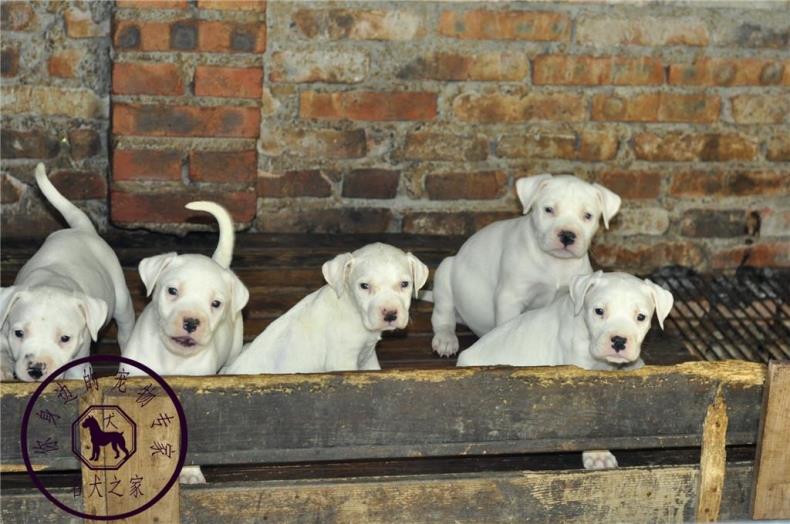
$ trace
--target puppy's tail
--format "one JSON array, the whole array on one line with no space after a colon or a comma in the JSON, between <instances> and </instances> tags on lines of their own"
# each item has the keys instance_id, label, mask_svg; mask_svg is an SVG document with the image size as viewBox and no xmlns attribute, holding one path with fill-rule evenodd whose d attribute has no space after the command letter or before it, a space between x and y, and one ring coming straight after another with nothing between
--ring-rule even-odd
<instances>
[{"instance_id":1,"label":"puppy's tail","mask_svg":"<svg viewBox=\"0 0 790 524\"><path fill-rule=\"evenodd\" d=\"M187 209L207 212L213 215L218 222L219 230L219 238L217 247L211 258L223 268L229 268L232 260L235 240L235 233L233 223L230 215L224 207L216 203L208 201L197 201L186 204Z\"/></svg>"},{"instance_id":2,"label":"puppy's tail","mask_svg":"<svg viewBox=\"0 0 790 524\"><path fill-rule=\"evenodd\" d=\"M59 211L71 228L85 230L95 232L95 228L86 214L76 206L69 201L56 189L47 176L43 163L38 163L35 172L35 178L39 188L47 200Z\"/></svg>"},{"instance_id":3,"label":"puppy's tail","mask_svg":"<svg viewBox=\"0 0 790 524\"><path fill-rule=\"evenodd\" d=\"M433 294L432 290L423 290L419 292L418 297L421 300L429 302L434 302Z\"/></svg>"}]
</instances>

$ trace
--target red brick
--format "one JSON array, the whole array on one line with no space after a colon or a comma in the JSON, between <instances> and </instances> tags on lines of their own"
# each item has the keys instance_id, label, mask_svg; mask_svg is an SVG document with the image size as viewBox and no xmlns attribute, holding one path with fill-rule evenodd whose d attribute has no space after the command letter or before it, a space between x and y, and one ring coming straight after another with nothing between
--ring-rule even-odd
<instances>
[{"instance_id":1,"label":"red brick","mask_svg":"<svg viewBox=\"0 0 790 524\"><path fill-rule=\"evenodd\" d=\"M629 171L608 171L599 174L596 179L597 182L614 192L624 199L655 199L659 197L661 186L662 174L657 172Z\"/></svg>"},{"instance_id":2,"label":"red brick","mask_svg":"<svg viewBox=\"0 0 790 524\"><path fill-rule=\"evenodd\" d=\"M482 136L464 136L453 133L448 133L430 130L421 130L408 133L402 155L404 159L421 160L448 160L483 161L488 157L488 140Z\"/></svg>"},{"instance_id":3,"label":"red brick","mask_svg":"<svg viewBox=\"0 0 790 524\"><path fill-rule=\"evenodd\" d=\"M37 18L30 3L23 1L5 1L0 4L0 28L4 31L30 31L35 29L37 25Z\"/></svg>"},{"instance_id":4,"label":"red brick","mask_svg":"<svg viewBox=\"0 0 790 524\"><path fill-rule=\"evenodd\" d=\"M261 67L247 68L217 67L211 66L198 66L195 75L195 95L200 96L228 97L237 98L260 98L262 91L262 79L263 71Z\"/></svg>"},{"instance_id":5,"label":"red brick","mask_svg":"<svg viewBox=\"0 0 790 524\"><path fill-rule=\"evenodd\" d=\"M71 5L64 12L64 17L66 29L66 34L71 38L90 38L106 36L109 30L109 23L94 23L90 9L84 9Z\"/></svg>"},{"instance_id":6,"label":"red brick","mask_svg":"<svg viewBox=\"0 0 790 524\"><path fill-rule=\"evenodd\" d=\"M351 198L391 199L396 197L400 178L400 172L391 170L370 168L364 169L356 169L346 173L343 179L342 197Z\"/></svg>"},{"instance_id":7,"label":"red brick","mask_svg":"<svg viewBox=\"0 0 790 524\"><path fill-rule=\"evenodd\" d=\"M729 134L710 133L700 134L672 132L661 135L650 133L641 133L636 135L633 140L634 151L637 158L642 160L659 161L713 161L750 160L755 158L757 154L757 146L753 139L743 135L733 133Z\"/></svg>"},{"instance_id":8,"label":"red brick","mask_svg":"<svg viewBox=\"0 0 790 524\"><path fill-rule=\"evenodd\" d=\"M289 171L280 175L266 174L258 175L257 186L258 195L263 198L313 197L326 197L331 196L332 192L331 184L322 174L321 170L304 170L300 171Z\"/></svg>"},{"instance_id":9,"label":"red brick","mask_svg":"<svg viewBox=\"0 0 790 524\"><path fill-rule=\"evenodd\" d=\"M105 176L100 173L85 171L62 170L54 171L50 176L50 180L55 187L69 200L105 199L107 195L107 181Z\"/></svg>"},{"instance_id":10,"label":"red brick","mask_svg":"<svg viewBox=\"0 0 790 524\"><path fill-rule=\"evenodd\" d=\"M249 223L255 218L257 198L254 190L239 191L171 190L163 186L155 192L134 192L119 188L113 188L110 196L111 220L117 224L179 224L198 223L215 224L214 218L204 213L189 210L184 207L189 202L201 200L210 200L223 205L229 212L236 223Z\"/></svg>"},{"instance_id":11,"label":"red brick","mask_svg":"<svg viewBox=\"0 0 790 524\"><path fill-rule=\"evenodd\" d=\"M189 158L189 175L191 180L201 182L242 183L250 184L255 182L257 174L257 151L253 149L242 151L191 151Z\"/></svg>"},{"instance_id":12,"label":"red brick","mask_svg":"<svg viewBox=\"0 0 790 524\"><path fill-rule=\"evenodd\" d=\"M533 83L538 85L543 84L578 85L653 85L662 84L664 79L664 72L661 60L649 57L602 57L559 55L543 55L535 58L533 64Z\"/></svg>"},{"instance_id":13,"label":"red brick","mask_svg":"<svg viewBox=\"0 0 790 524\"><path fill-rule=\"evenodd\" d=\"M577 94L553 93L529 93L522 96L496 93L488 94L466 93L458 96L452 101L453 112L457 119L465 122L488 123L510 123L540 120L569 121L584 121L586 113L583 95Z\"/></svg>"},{"instance_id":14,"label":"red brick","mask_svg":"<svg viewBox=\"0 0 790 524\"><path fill-rule=\"evenodd\" d=\"M114 27L113 41L115 48L122 51L126 50L147 51L166 51L170 50L170 24L165 22L120 20L115 22Z\"/></svg>"},{"instance_id":15,"label":"red brick","mask_svg":"<svg viewBox=\"0 0 790 524\"><path fill-rule=\"evenodd\" d=\"M771 161L780 162L790 161L790 137L786 134L782 133L773 136L767 143L766 158Z\"/></svg>"},{"instance_id":16,"label":"red brick","mask_svg":"<svg viewBox=\"0 0 790 524\"><path fill-rule=\"evenodd\" d=\"M570 36L571 21L566 14L551 12L507 11L474 10L461 13L450 11L442 11L439 23L439 33L444 36L465 39L556 41L568 41Z\"/></svg>"},{"instance_id":17,"label":"red brick","mask_svg":"<svg viewBox=\"0 0 790 524\"><path fill-rule=\"evenodd\" d=\"M187 0L116 0L116 8L150 9L184 9L189 6Z\"/></svg>"},{"instance_id":18,"label":"red brick","mask_svg":"<svg viewBox=\"0 0 790 524\"><path fill-rule=\"evenodd\" d=\"M70 152L70 156L75 160L81 160L93 157L101 152L101 138L96 130L87 128L81 128L79 129L72 129L68 131L68 140Z\"/></svg>"},{"instance_id":19,"label":"red brick","mask_svg":"<svg viewBox=\"0 0 790 524\"><path fill-rule=\"evenodd\" d=\"M731 269L743 266L754 267L790 267L790 242L784 241L776 241L740 246L715 252L711 255L711 268L716 269Z\"/></svg>"},{"instance_id":20,"label":"red brick","mask_svg":"<svg viewBox=\"0 0 790 524\"><path fill-rule=\"evenodd\" d=\"M697 238L730 238L746 235L746 228L747 216L744 210L695 209L694 209L684 210L680 224L682 236Z\"/></svg>"},{"instance_id":21,"label":"red brick","mask_svg":"<svg viewBox=\"0 0 790 524\"><path fill-rule=\"evenodd\" d=\"M234 107L228 106L208 107L120 104L115 104L113 114L113 133L120 135L156 136L231 137L255 138L259 135L260 119L260 110L256 107Z\"/></svg>"},{"instance_id":22,"label":"red brick","mask_svg":"<svg viewBox=\"0 0 790 524\"><path fill-rule=\"evenodd\" d=\"M790 188L786 182L790 173L759 171L739 171L731 173L719 171L710 172L702 171L692 171L672 174L669 195L676 197L716 197L739 196L778 196L790 194Z\"/></svg>"},{"instance_id":23,"label":"red brick","mask_svg":"<svg viewBox=\"0 0 790 524\"><path fill-rule=\"evenodd\" d=\"M428 235L457 236L466 235L471 231L468 222L468 214L464 213L422 212L410 212L403 217L402 231L407 234Z\"/></svg>"},{"instance_id":24,"label":"red brick","mask_svg":"<svg viewBox=\"0 0 790 524\"><path fill-rule=\"evenodd\" d=\"M643 274L667 265L678 265L690 267L700 267L704 261L704 253L698 244L693 242L661 242L653 244L629 241L627 244L616 240L611 242L594 241L590 254L594 266L608 270L629 271L639 274Z\"/></svg>"},{"instance_id":25,"label":"red brick","mask_svg":"<svg viewBox=\"0 0 790 524\"><path fill-rule=\"evenodd\" d=\"M199 27L198 46L200 51L230 53L235 52L254 53L259 54L264 52L266 48L266 22L252 23L238 23L214 21L201 21Z\"/></svg>"},{"instance_id":26,"label":"red brick","mask_svg":"<svg viewBox=\"0 0 790 524\"><path fill-rule=\"evenodd\" d=\"M520 207L518 210L510 211L501 211L479 212L472 214L472 221L470 233L473 233L497 221L506 220L520 216L522 213Z\"/></svg>"},{"instance_id":27,"label":"red brick","mask_svg":"<svg viewBox=\"0 0 790 524\"><path fill-rule=\"evenodd\" d=\"M561 132L541 130L530 134L507 135L501 138L497 146L497 156L509 158L529 158L552 159L558 158L570 160L599 161L610 160L616 156L619 142L614 130L604 131L590 130Z\"/></svg>"},{"instance_id":28,"label":"red brick","mask_svg":"<svg viewBox=\"0 0 790 524\"><path fill-rule=\"evenodd\" d=\"M134 150L116 149L113 154L113 181L129 181L162 180L177 181L181 180L182 152L171 150Z\"/></svg>"},{"instance_id":29,"label":"red brick","mask_svg":"<svg viewBox=\"0 0 790 524\"><path fill-rule=\"evenodd\" d=\"M651 122L677 122L710 123L717 121L720 113L720 100L718 96L699 94L690 95L659 92L661 93L644 93L631 96L626 96L603 94L595 95L592 100L592 120Z\"/></svg>"},{"instance_id":30,"label":"red brick","mask_svg":"<svg viewBox=\"0 0 790 524\"><path fill-rule=\"evenodd\" d=\"M778 95L740 95L732 98L732 112L734 121L739 124L775 124L790 123L790 95L786 94Z\"/></svg>"},{"instance_id":31,"label":"red brick","mask_svg":"<svg viewBox=\"0 0 790 524\"><path fill-rule=\"evenodd\" d=\"M285 128L271 129L264 127L260 142L261 151L266 155L273 156L287 155L292 156L323 159L330 158L357 158L364 157L367 152L367 140L365 130L361 129L340 130L328 129L301 129Z\"/></svg>"},{"instance_id":32,"label":"red brick","mask_svg":"<svg viewBox=\"0 0 790 524\"><path fill-rule=\"evenodd\" d=\"M505 194L507 187L507 176L500 172L483 172L479 173L459 173L431 174L427 176L425 181L426 191L430 199L435 200L484 200L495 199Z\"/></svg>"},{"instance_id":33,"label":"red brick","mask_svg":"<svg viewBox=\"0 0 790 524\"><path fill-rule=\"evenodd\" d=\"M350 92L320 93L312 91L301 93L300 102L300 118L335 119L343 119L367 121L384 121L433 120L437 113L437 94L427 92Z\"/></svg>"},{"instance_id":34,"label":"red brick","mask_svg":"<svg viewBox=\"0 0 790 524\"><path fill-rule=\"evenodd\" d=\"M669 69L669 83L680 85L715 86L780 85L787 66L779 61L753 58L720 59L712 58L703 58L691 64L672 64Z\"/></svg>"},{"instance_id":35,"label":"red brick","mask_svg":"<svg viewBox=\"0 0 790 524\"><path fill-rule=\"evenodd\" d=\"M299 233L358 234L383 233L388 231L393 221L392 213L389 209L357 208L346 207L341 209L301 209L290 206L281 207L277 209L269 209L264 206L258 218L257 223L258 230L265 233Z\"/></svg>"},{"instance_id":36,"label":"red brick","mask_svg":"<svg viewBox=\"0 0 790 524\"><path fill-rule=\"evenodd\" d=\"M225 10L265 12L266 8L266 0L198 0L197 4L199 9Z\"/></svg>"},{"instance_id":37,"label":"red brick","mask_svg":"<svg viewBox=\"0 0 790 524\"><path fill-rule=\"evenodd\" d=\"M437 52L417 58L400 69L396 75L401 79L423 79L449 81L522 81L529 73L529 59L525 53L502 52L472 53Z\"/></svg>"},{"instance_id":38,"label":"red brick","mask_svg":"<svg viewBox=\"0 0 790 524\"><path fill-rule=\"evenodd\" d=\"M620 45L662 46L676 45L695 46L704 46L708 44L709 35L705 21L695 17L671 16L662 17L644 16L623 17L621 14L612 16L581 16L576 23L576 41L581 44L586 44L598 47L614 47Z\"/></svg>"},{"instance_id":39,"label":"red brick","mask_svg":"<svg viewBox=\"0 0 790 524\"><path fill-rule=\"evenodd\" d=\"M50 58L47 63L49 75L53 77L66 78L75 78L77 75L77 70L83 58L83 51L76 49L68 49L53 54Z\"/></svg>"},{"instance_id":40,"label":"red brick","mask_svg":"<svg viewBox=\"0 0 790 524\"><path fill-rule=\"evenodd\" d=\"M367 76L369 65L369 60L366 53L353 51L348 52L323 50L305 51L296 51L288 50L273 53L270 68L269 79L274 82L310 83L315 82L338 83L357 83L363 81Z\"/></svg>"},{"instance_id":41,"label":"red brick","mask_svg":"<svg viewBox=\"0 0 790 524\"><path fill-rule=\"evenodd\" d=\"M0 56L0 73L3 78L12 78L17 76L19 65L19 48L15 45L3 45Z\"/></svg>"},{"instance_id":42,"label":"red brick","mask_svg":"<svg viewBox=\"0 0 790 524\"><path fill-rule=\"evenodd\" d=\"M334 40L342 39L388 41L406 41L423 36L425 32L422 19L419 15L411 12L393 9L379 10L344 9L299 9L292 17L293 23L306 38L328 38Z\"/></svg>"},{"instance_id":43,"label":"red brick","mask_svg":"<svg viewBox=\"0 0 790 524\"><path fill-rule=\"evenodd\" d=\"M25 131L9 130L5 124L0 131L0 156L4 159L30 158L35 159L55 158L59 153L60 149L60 144L58 140L55 136L44 129L30 129Z\"/></svg>"},{"instance_id":44,"label":"red brick","mask_svg":"<svg viewBox=\"0 0 790 524\"><path fill-rule=\"evenodd\" d=\"M112 90L113 94L130 95L137 95L144 94L148 95L177 96L184 94L184 84L180 70L177 65L170 63L149 63L140 62L136 63L114 63L112 75Z\"/></svg>"}]
</instances>

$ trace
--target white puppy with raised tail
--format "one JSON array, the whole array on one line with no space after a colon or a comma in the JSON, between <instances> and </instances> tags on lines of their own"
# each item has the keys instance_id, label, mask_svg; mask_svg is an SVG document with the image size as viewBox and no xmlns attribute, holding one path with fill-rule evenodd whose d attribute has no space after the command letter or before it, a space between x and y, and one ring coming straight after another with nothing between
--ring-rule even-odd
<instances>
[{"instance_id":1,"label":"white puppy with raised tail","mask_svg":"<svg viewBox=\"0 0 790 524\"><path fill-rule=\"evenodd\" d=\"M375 346L384 331L405 328L408 322L411 299L428 279L428 268L412 254L382 243L373 243L350 253L341 254L323 265L322 272L327 284L303 299L282 316L270 324L223 372L228 374L281 373L306 373L351 370L379 370L380 366L375 351Z\"/></svg>"},{"instance_id":2,"label":"white puppy with raised tail","mask_svg":"<svg viewBox=\"0 0 790 524\"><path fill-rule=\"evenodd\" d=\"M219 241L212 258L203 255L167 253L143 259L139 265L139 273L152 302L147 305L137 323L123 355L143 363L161 375L213 375L241 351L243 340L243 322L241 312L249 299L249 291L230 269L234 245L234 231L231 217L223 207L215 203L201 201L187 204L188 209L208 212L216 218L219 226ZM131 375L140 374L140 370L133 368L127 370Z\"/></svg>"},{"instance_id":3,"label":"white puppy with raised tail","mask_svg":"<svg viewBox=\"0 0 790 524\"><path fill-rule=\"evenodd\" d=\"M134 327L134 311L121 266L114 252L98 234L87 215L61 195L48 179L43 163L36 166L35 177L38 186L46 198L62 215L70 227L50 234L42 246L20 270L13 286L0 289L0 355L2 359L2 379L11 379L14 375L22 381L41 381L48 377L53 371L72 360L89 355L91 341L95 341L101 328L112 318L116 319L119 345L124 348ZM69 369L64 377L78 379L90 368L88 364Z\"/></svg>"},{"instance_id":4,"label":"white puppy with raised tail","mask_svg":"<svg viewBox=\"0 0 790 524\"><path fill-rule=\"evenodd\" d=\"M572 276L593 272L586 252L602 218L605 228L620 208L621 198L600 184L590 184L573 176L541 174L516 180L516 191L526 216L494 223L482 229L467 240L455 256L444 259L435 272L432 294L427 292L424 298L434 301L432 324L434 333L432 347L440 356L448 356L457 352L459 345L455 330L456 321L463 323L479 336L528 310L546 305L553 299L558 289L567 286Z\"/></svg>"},{"instance_id":5,"label":"white puppy with raised tail","mask_svg":"<svg viewBox=\"0 0 790 524\"><path fill-rule=\"evenodd\" d=\"M511 365L516 366L541 366L572 365L591 370L624 370L637 369L643 365L640 355L642 341L649 329L654 311L661 328L673 305L673 297L671 293L647 279L641 280L627 273L597 273L574 277L567 292L561 293L547 306L529 311L497 327L459 355L457 366ZM615 457L608 451L588 451L583 454L583 462L586 469L598 469L618 466Z\"/></svg>"}]
</instances>

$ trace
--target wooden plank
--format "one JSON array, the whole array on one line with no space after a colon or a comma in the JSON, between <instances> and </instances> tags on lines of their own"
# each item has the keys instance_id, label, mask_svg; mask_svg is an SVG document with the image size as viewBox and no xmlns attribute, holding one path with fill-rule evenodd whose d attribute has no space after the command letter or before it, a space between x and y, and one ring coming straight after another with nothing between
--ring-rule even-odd
<instances>
[{"instance_id":1,"label":"wooden plank","mask_svg":"<svg viewBox=\"0 0 790 524\"><path fill-rule=\"evenodd\" d=\"M264 522L406 522L410 523L437 522L679 522L694 519L699 472L697 466L675 466L671 467L631 468L592 472L578 471L546 472L503 472L317 480L223 483L184 487L181 491L182 522L200 524ZM722 505L722 519L744 519L748 513L748 489L752 472L752 463L732 463L728 467ZM58 512L42 496L28 492L4 492L1 519L11 524L27 521L20 515L36 515L36 522L54 522Z\"/></svg>"},{"instance_id":2,"label":"wooden plank","mask_svg":"<svg viewBox=\"0 0 790 524\"><path fill-rule=\"evenodd\" d=\"M189 464L283 463L300 461L580 451L587 449L636 449L701 446L704 415L721 384L730 422L727 433L728 445L755 444L765 365L730 360L715 363L697 362L668 367L647 367L634 372L592 372L570 367L540 368L475 368L444 370L401 370L305 375L278 375L199 377L170 377L168 381L176 390L187 414L189 429ZM20 463L17 440L19 419L13 418L2 424L0 448L6 464ZM3 406L6 413L18 413L33 385L1 384Z\"/></svg>"},{"instance_id":3,"label":"wooden plank","mask_svg":"<svg viewBox=\"0 0 790 524\"><path fill-rule=\"evenodd\" d=\"M768 376L764 396L764 403L757 452L755 481L753 493L753 519L790 519L790 448L787 444L790 440L790 362L770 361L768 368Z\"/></svg>"},{"instance_id":4,"label":"wooden plank","mask_svg":"<svg viewBox=\"0 0 790 524\"><path fill-rule=\"evenodd\" d=\"M720 388L716 394L714 402L708 407L703 426L703 438L700 463L700 477L699 500L695 518L699 522L717 522L719 518L725 474L726 460L726 451L725 447L728 422L726 405Z\"/></svg>"}]
</instances>

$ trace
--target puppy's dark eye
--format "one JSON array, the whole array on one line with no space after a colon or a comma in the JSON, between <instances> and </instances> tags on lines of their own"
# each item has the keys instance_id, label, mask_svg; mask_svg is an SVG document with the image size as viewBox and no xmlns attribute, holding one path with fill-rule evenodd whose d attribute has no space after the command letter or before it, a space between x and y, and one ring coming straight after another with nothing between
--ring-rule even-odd
<instances>
[{"instance_id":1,"label":"puppy's dark eye","mask_svg":"<svg viewBox=\"0 0 790 524\"><path fill-rule=\"evenodd\" d=\"M64 335L60 337L60 341L64 343L68 342L71 338L70 336Z\"/></svg>"},{"instance_id":2,"label":"puppy's dark eye","mask_svg":"<svg viewBox=\"0 0 790 524\"><path fill-rule=\"evenodd\" d=\"M401 284L401 288L408 288L410 284L409 281L402 281Z\"/></svg>"},{"instance_id":3,"label":"puppy's dark eye","mask_svg":"<svg viewBox=\"0 0 790 524\"><path fill-rule=\"evenodd\" d=\"M167 290L168 294L173 295L171 296L176 296L178 293L177 289L174 287L168 287Z\"/></svg>"},{"instance_id":4,"label":"puppy's dark eye","mask_svg":"<svg viewBox=\"0 0 790 524\"><path fill-rule=\"evenodd\" d=\"M588 212L584 214L584 218L585 220L589 220L592 219L593 215L590 213Z\"/></svg>"},{"instance_id":5,"label":"puppy's dark eye","mask_svg":"<svg viewBox=\"0 0 790 524\"><path fill-rule=\"evenodd\" d=\"M364 290L368 290L369 288L369 284L367 283L360 283L360 288Z\"/></svg>"},{"instance_id":6,"label":"puppy's dark eye","mask_svg":"<svg viewBox=\"0 0 790 524\"><path fill-rule=\"evenodd\" d=\"M211 304L212 308L218 308L223 304L218 300L213 300Z\"/></svg>"},{"instance_id":7,"label":"puppy's dark eye","mask_svg":"<svg viewBox=\"0 0 790 524\"><path fill-rule=\"evenodd\" d=\"M554 210L553 207L545 207L544 210L546 213L551 214L555 211Z\"/></svg>"},{"instance_id":8,"label":"puppy's dark eye","mask_svg":"<svg viewBox=\"0 0 790 524\"><path fill-rule=\"evenodd\" d=\"M603 308L595 308L594 311L595 314L599 316L603 316L604 312Z\"/></svg>"},{"instance_id":9,"label":"puppy's dark eye","mask_svg":"<svg viewBox=\"0 0 790 524\"><path fill-rule=\"evenodd\" d=\"M640 314L637 315L637 320L640 322L644 321L646 318L646 316L645 315L640 313Z\"/></svg>"},{"instance_id":10,"label":"puppy's dark eye","mask_svg":"<svg viewBox=\"0 0 790 524\"><path fill-rule=\"evenodd\" d=\"M23 330L16 330L15 329L14 334L17 338L23 338L24 334Z\"/></svg>"}]
</instances>

